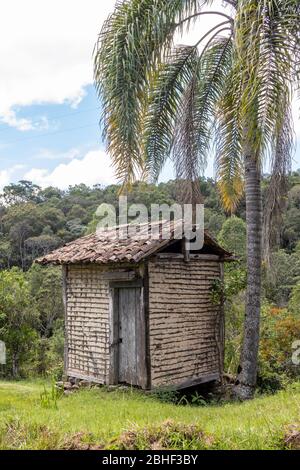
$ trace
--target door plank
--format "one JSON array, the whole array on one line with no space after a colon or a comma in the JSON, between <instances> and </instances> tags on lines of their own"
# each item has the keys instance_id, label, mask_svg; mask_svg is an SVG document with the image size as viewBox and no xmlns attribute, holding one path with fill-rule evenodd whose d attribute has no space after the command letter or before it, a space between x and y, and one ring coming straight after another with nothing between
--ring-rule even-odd
<instances>
[{"instance_id":1,"label":"door plank","mask_svg":"<svg viewBox=\"0 0 300 470\"><path fill-rule=\"evenodd\" d=\"M146 363L147 359L146 354L146 326L145 317L144 294L144 289L137 292L137 300L136 323L136 349L137 373L138 385L142 387L143 389L147 388L147 372Z\"/></svg>"},{"instance_id":2,"label":"door plank","mask_svg":"<svg viewBox=\"0 0 300 470\"><path fill-rule=\"evenodd\" d=\"M119 349L119 381L134 385L137 385L138 380L137 379L136 336L136 321L137 311L139 308L139 298L140 288L128 287L128 288L119 288L119 336L120 340Z\"/></svg>"}]
</instances>

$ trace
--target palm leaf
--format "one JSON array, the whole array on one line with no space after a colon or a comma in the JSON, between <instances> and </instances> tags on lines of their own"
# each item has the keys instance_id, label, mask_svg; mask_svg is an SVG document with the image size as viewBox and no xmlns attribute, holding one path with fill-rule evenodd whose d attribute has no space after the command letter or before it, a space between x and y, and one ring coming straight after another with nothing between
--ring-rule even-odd
<instances>
[{"instance_id":1,"label":"palm leaf","mask_svg":"<svg viewBox=\"0 0 300 470\"><path fill-rule=\"evenodd\" d=\"M243 133L240 110L240 90L241 86L239 80L238 72L235 67L231 71L219 103L219 111L216 129L216 152L215 165L217 182L224 208L230 213L234 212L243 194L244 188L243 180L244 172L244 166L242 150L242 137Z\"/></svg>"},{"instance_id":2,"label":"palm leaf","mask_svg":"<svg viewBox=\"0 0 300 470\"><path fill-rule=\"evenodd\" d=\"M263 244L264 258L267 264L270 265L270 251L272 247L278 245L280 241L280 232L279 228L282 224L283 211L286 206L288 186L288 176L291 172L292 164L293 133L291 105L287 105L285 112L285 116L282 127L278 128L278 131L272 147L272 155L270 172L271 176L265 199L263 233Z\"/></svg>"},{"instance_id":3,"label":"palm leaf","mask_svg":"<svg viewBox=\"0 0 300 470\"><path fill-rule=\"evenodd\" d=\"M206 163L210 148L210 142L212 135L212 129L215 122L217 104L221 95L229 72L231 67L232 53L232 38L217 37L201 55L196 68L190 80L190 82L185 92L178 116L176 124L173 152L173 158L175 162L177 177L192 181L196 180L206 167Z\"/></svg>"},{"instance_id":4,"label":"palm leaf","mask_svg":"<svg viewBox=\"0 0 300 470\"><path fill-rule=\"evenodd\" d=\"M190 46L182 46L174 49L166 62L161 64L154 77L153 75L148 101L147 110L144 122L144 142L143 146L145 154L147 166L153 179L157 179L165 160L169 157L174 135L176 116L182 100L185 89L191 79L194 70L197 64L196 60L197 56L197 48Z\"/></svg>"},{"instance_id":5,"label":"palm leaf","mask_svg":"<svg viewBox=\"0 0 300 470\"><path fill-rule=\"evenodd\" d=\"M123 181L130 182L136 172L143 168L143 162L139 137L141 133L141 117L144 111L149 77L172 43L173 33L176 27L176 23L179 19L195 12L205 4L210 4L208 0L158 0L131 0L117 3L114 13L108 18L103 27L95 51L94 71L96 86L102 101L102 119L104 136L118 176Z\"/></svg>"},{"instance_id":6,"label":"palm leaf","mask_svg":"<svg viewBox=\"0 0 300 470\"><path fill-rule=\"evenodd\" d=\"M241 95L240 105L241 117L244 127L247 127L247 138L255 150L257 156L262 157L270 147L276 133L276 129L282 127L286 108L286 102L290 100L290 88L293 81L294 67L293 55L298 47L294 28L299 28L296 24L300 19L296 6L295 0L280 1L276 0L261 1L255 0L240 0L236 23L236 35L237 65L241 85L240 89ZM282 121L280 126L277 120Z\"/></svg>"}]
</instances>

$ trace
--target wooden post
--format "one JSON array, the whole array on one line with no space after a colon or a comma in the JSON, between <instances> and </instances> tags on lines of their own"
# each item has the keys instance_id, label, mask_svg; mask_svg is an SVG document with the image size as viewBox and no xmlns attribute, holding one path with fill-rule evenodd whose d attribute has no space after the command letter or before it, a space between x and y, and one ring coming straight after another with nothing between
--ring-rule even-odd
<instances>
[{"instance_id":1,"label":"wooden post","mask_svg":"<svg viewBox=\"0 0 300 470\"><path fill-rule=\"evenodd\" d=\"M225 321L224 302L225 302L223 290L222 292L220 310L220 342L221 346L220 355L220 375L221 383L223 380L224 363L225 349ZM222 285L223 287L224 279L224 262L220 261L220 276Z\"/></svg>"},{"instance_id":2,"label":"wooden post","mask_svg":"<svg viewBox=\"0 0 300 470\"><path fill-rule=\"evenodd\" d=\"M62 268L62 285L63 293L64 315L64 375L67 376L68 374L68 318L67 297L68 269L67 265L63 265Z\"/></svg>"},{"instance_id":3,"label":"wooden post","mask_svg":"<svg viewBox=\"0 0 300 470\"><path fill-rule=\"evenodd\" d=\"M147 366L147 340L145 312L145 298L144 287L142 287L140 292L140 296L139 309L136 321L137 333L137 369L139 385L142 389L146 389L148 385Z\"/></svg>"},{"instance_id":4,"label":"wooden post","mask_svg":"<svg viewBox=\"0 0 300 470\"><path fill-rule=\"evenodd\" d=\"M184 237L182 240L182 251L184 256L184 260L185 262L189 262L190 260L190 252L188 248L187 247L188 243L186 239Z\"/></svg>"},{"instance_id":5,"label":"wooden post","mask_svg":"<svg viewBox=\"0 0 300 470\"><path fill-rule=\"evenodd\" d=\"M109 347L110 349L109 380L109 384L113 385L118 383L118 379L119 371L118 373L119 353L118 343L119 339L119 313L118 315L119 307L118 308L119 301L118 292L117 288L110 286L109 290L110 296L109 302L110 332L110 343Z\"/></svg>"},{"instance_id":6,"label":"wooden post","mask_svg":"<svg viewBox=\"0 0 300 470\"><path fill-rule=\"evenodd\" d=\"M146 378L147 376L146 385L146 389L152 389L151 378L151 365L150 342L150 335L149 316L150 312L149 311L149 267L148 262L145 263L144 286L143 292L144 296L144 310L145 332L145 340L146 358L145 356L146 362Z\"/></svg>"}]
</instances>

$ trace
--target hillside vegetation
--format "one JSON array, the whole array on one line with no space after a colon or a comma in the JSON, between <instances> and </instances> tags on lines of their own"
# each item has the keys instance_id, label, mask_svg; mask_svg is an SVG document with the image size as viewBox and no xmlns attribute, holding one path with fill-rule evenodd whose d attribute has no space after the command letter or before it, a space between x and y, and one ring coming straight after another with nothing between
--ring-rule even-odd
<instances>
[{"instance_id":1,"label":"hillside vegetation","mask_svg":"<svg viewBox=\"0 0 300 470\"><path fill-rule=\"evenodd\" d=\"M64 342L61 269L54 267L41 267L32 263L34 259L67 242L95 230L97 224L96 209L102 203L108 203L118 207L119 188L116 184L105 188L100 186L88 187L83 184L71 187L65 191L51 187L42 189L27 180L4 187L0 205L0 339L5 341L7 349L7 365L0 370L0 377L27 378L39 376L60 378L62 374ZM289 179L289 189L285 212L271 258L271 269L264 265L263 276L262 328L259 363L259 387L261 391L273 391L283 388L290 382L298 378L300 367L292 364L293 344L300 336L300 172L294 172ZM200 184L205 206L205 226L227 250L234 252L240 261L225 266L225 282L213 286L212 295L218 303L220 295L225 295L226 339L225 372L236 375L240 355L241 335L244 318L246 272L245 260L246 246L245 207L243 200L234 216L229 217L222 208L215 182L211 179L201 179ZM152 203L173 205L177 197L176 183L172 181L156 185L136 182L128 196L128 203L144 203L149 210ZM269 183L269 177L264 177L264 193Z\"/></svg>"}]
</instances>

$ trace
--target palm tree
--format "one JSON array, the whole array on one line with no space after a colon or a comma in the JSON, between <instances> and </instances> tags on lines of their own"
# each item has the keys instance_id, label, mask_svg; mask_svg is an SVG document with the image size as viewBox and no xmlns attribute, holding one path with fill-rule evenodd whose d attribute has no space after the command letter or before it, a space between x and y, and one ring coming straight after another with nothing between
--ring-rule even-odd
<instances>
[{"instance_id":1,"label":"palm tree","mask_svg":"<svg viewBox=\"0 0 300 470\"><path fill-rule=\"evenodd\" d=\"M291 101L294 88L299 87L300 17L299 0L224 0L222 9L215 0L129 0L117 3L113 13L104 24L95 51L95 82L102 101L104 134L117 174L124 184L130 184L138 172L156 180L167 158L172 157L179 177L194 182L203 170L213 142L215 146L217 179L224 207L233 212L245 190L247 217L247 269L248 275L243 344L236 389L237 394L241 399L251 398L256 385L260 314L262 247L262 219L261 176L264 163L268 157L272 177L267 199L266 218L269 228L272 217L280 205L285 178L290 166L293 135L291 116ZM174 45L175 38L206 15L213 15L221 20L208 32L203 35L199 26L199 40L192 46Z\"/></svg>"}]
</instances>

